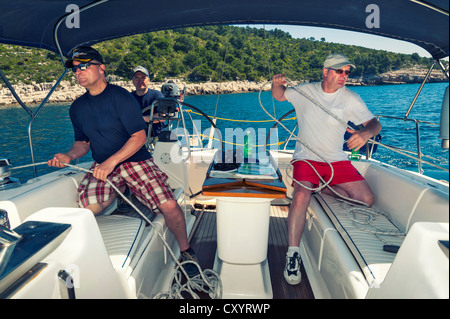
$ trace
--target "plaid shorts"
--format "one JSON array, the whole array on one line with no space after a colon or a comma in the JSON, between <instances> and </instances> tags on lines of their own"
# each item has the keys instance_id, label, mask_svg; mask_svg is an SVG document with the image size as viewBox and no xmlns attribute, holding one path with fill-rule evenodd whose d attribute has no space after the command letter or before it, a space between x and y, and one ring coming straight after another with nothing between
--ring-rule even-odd
<instances>
[{"instance_id":1,"label":"plaid shorts","mask_svg":"<svg viewBox=\"0 0 450 319\"><path fill-rule=\"evenodd\" d=\"M138 200L148 207L154 210L165 202L171 199L175 199L172 191L166 182L168 177L165 173L160 170L158 166L154 163L152 158L147 160L138 162L125 162L118 166L107 178L119 189L126 184ZM80 207L85 207L91 204L106 202L115 191L110 184L93 177L92 173L86 173L78 188L78 195L79 193L78 203ZM93 170L97 163L94 163L89 170Z\"/></svg>"}]
</instances>

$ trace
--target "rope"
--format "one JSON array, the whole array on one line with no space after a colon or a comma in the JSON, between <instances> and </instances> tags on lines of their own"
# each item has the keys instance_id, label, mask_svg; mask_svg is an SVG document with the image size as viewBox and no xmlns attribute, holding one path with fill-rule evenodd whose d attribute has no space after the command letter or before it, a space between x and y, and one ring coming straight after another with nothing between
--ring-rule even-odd
<instances>
[{"instance_id":1,"label":"rope","mask_svg":"<svg viewBox=\"0 0 450 319\"><path fill-rule=\"evenodd\" d=\"M392 222L388 215L382 211L378 211L374 209L366 209L359 207L354 207L347 210L347 215L350 220L355 224L364 225L369 225L376 230L372 230L366 228L356 227L363 231L379 235L398 236L403 236L407 235L403 232L398 230L394 230L384 229L377 226L373 223L377 217L381 216L385 217L388 221L392 223ZM366 218L362 221L356 218L356 214L364 215Z\"/></svg>"},{"instance_id":2,"label":"rope","mask_svg":"<svg viewBox=\"0 0 450 319\"><path fill-rule=\"evenodd\" d=\"M354 129L328 109L322 105L318 102L312 97L305 92L301 90L296 86L290 80L286 80L286 81L294 90L308 99L314 104L323 110L335 119L340 123L346 128Z\"/></svg>"},{"instance_id":3,"label":"rope","mask_svg":"<svg viewBox=\"0 0 450 319\"><path fill-rule=\"evenodd\" d=\"M376 238L388 246L393 244L380 237L381 236L389 236L403 238L407 234L397 229L395 230L383 228L375 225L375 221L380 217L384 217L387 221L394 225L392 221L388 215L382 211L376 210L373 208L354 207L348 208L350 204L345 201L341 201L342 203L341 208L347 208L346 214L348 218L353 224L356 228L364 232L373 234ZM361 220L356 217L359 215L366 217ZM342 205L346 205L347 207L342 206ZM339 197L337 200L340 201Z\"/></svg>"},{"instance_id":4,"label":"rope","mask_svg":"<svg viewBox=\"0 0 450 319\"><path fill-rule=\"evenodd\" d=\"M178 267L173 276L171 283L175 279L176 281L169 290L168 292L160 293L155 296L155 299L162 298L168 299L183 298L180 292L188 292L194 299L198 299L200 297L193 291L196 289L209 294L211 298L222 298L222 285L219 275L214 270L208 269L203 271L198 263L191 260L185 261L180 263L167 242L154 223L131 202L112 182L107 179L106 182L147 222L154 230L158 235L174 260ZM184 269L184 265L191 263L195 265L199 270L200 274L192 278L190 278ZM88 173L93 173L93 171L77 166L66 163L61 163L67 166ZM47 164L47 162L36 163L12 168L10 169L17 169L27 167ZM187 279L187 282L183 284L181 282L182 277L180 272L181 271Z\"/></svg>"},{"instance_id":5,"label":"rope","mask_svg":"<svg viewBox=\"0 0 450 319\"><path fill-rule=\"evenodd\" d=\"M269 146L276 145L278 146L284 143L285 142L277 142L277 143L261 145L253 145L252 143L252 146L257 147ZM219 139L202 134L199 134L201 137L208 138L218 141L220 141ZM231 142L223 141L223 143L233 145L240 146L244 146L244 144L240 144Z\"/></svg>"},{"instance_id":6,"label":"rope","mask_svg":"<svg viewBox=\"0 0 450 319\"><path fill-rule=\"evenodd\" d=\"M11 167L10 170L20 169L34 166L43 165L47 164L49 162L41 162L37 163L31 164L21 166Z\"/></svg>"},{"instance_id":7,"label":"rope","mask_svg":"<svg viewBox=\"0 0 450 319\"><path fill-rule=\"evenodd\" d=\"M226 121L237 122L241 122L258 123L262 123L275 122L272 120L258 120L260 121L252 120L240 120L223 118L217 117L213 117L216 119ZM185 110L186 112L191 113L198 115L203 115L199 113L198 113L188 109L189 110ZM290 117L292 118L283 119L283 121L294 120L298 119L296 118L298 117Z\"/></svg>"},{"instance_id":8,"label":"rope","mask_svg":"<svg viewBox=\"0 0 450 319\"><path fill-rule=\"evenodd\" d=\"M227 35L228 39L227 40L226 47L225 51L224 58L222 65L221 73L220 78L218 91L216 103L215 110L214 118L216 118L219 102L219 100L221 89L223 78L224 70L226 65L226 61L230 45L231 31L230 33L231 27L229 26L227 31ZM217 73L217 67L215 72ZM219 64L216 66L219 67Z\"/></svg>"},{"instance_id":9,"label":"rope","mask_svg":"<svg viewBox=\"0 0 450 319\"><path fill-rule=\"evenodd\" d=\"M193 290L194 289L208 294L211 299L220 299L222 295L222 284L219 275L215 271L208 269L202 271L198 264L192 261L187 261L181 264L192 263L197 266L200 272L200 275L190 279L190 285L182 284L182 277L179 271L175 272L172 277L171 282L175 282L171 287L168 292L162 292L157 294L153 299L184 299L182 293L185 292L189 293L194 299L201 299Z\"/></svg>"}]
</instances>

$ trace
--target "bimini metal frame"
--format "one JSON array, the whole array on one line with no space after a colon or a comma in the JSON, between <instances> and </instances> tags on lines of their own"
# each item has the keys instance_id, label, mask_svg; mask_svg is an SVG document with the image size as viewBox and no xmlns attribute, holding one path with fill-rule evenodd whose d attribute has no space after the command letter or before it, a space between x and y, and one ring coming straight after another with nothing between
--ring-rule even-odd
<instances>
[{"instance_id":1,"label":"bimini metal frame","mask_svg":"<svg viewBox=\"0 0 450 319\"><path fill-rule=\"evenodd\" d=\"M34 112L22 101L9 81L4 74L0 68L0 76L3 80L10 91L16 100L29 115L30 119L28 127L28 137L31 155L31 161L33 165L35 163L33 142L32 139L32 125L41 110L62 80L69 69L65 69L62 74L56 82L52 87L49 92L43 100L39 105L35 112ZM34 174L34 177L37 178L37 171L36 166L32 166Z\"/></svg>"},{"instance_id":2,"label":"bimini metal frame","mask_svg":"<svg viewBox=\"0 0 450 319\"><path fill-rule=\"evenodd\" d=\"M34 121L37 117L43 107L47 102L67 73L70 70L65 67L63 72L56 82L52 87L49 92L43 100L39 105L34 113L21 99L1 69L0 70L0 76L16 100L23 109L27 112L30 117L28 128L28 137L30 149L31 156L31 160L32 164L35 164L34 150L32 138L32 125ZM66 14L59 19L54 30L54 38L62 64L64 65L64 58L59 42L57 34L58 34L58 30L62 22L66 20L67 18L99 5L108 1L109 0L102 0L83 7L76 11ZM37 178L37 170L35 165L32 165L34 176L34 178Z\"/></svg>"},{"instance_id":3,"label":"bimini metal frame","mask_svg":"<svg viewBox=\"0 0 450 319\"><path fill-rule=\"evenodd\" d=\"M418 90L409 107L405 115L404 119L406 120L408 117L415 103L423 88L425 84L428 80L430 75L436 64L438 64L441 68L442 71L446 76L448 80L449 78L448 68L446 71L444 67L444 66L440 60L434 60L422 82Z\"/></svg>"},{"instance_id":4,"label":"bimini metal frame","mask_svg":"<svg viewBox=\"0 0 450 319\"><path fill-rule=\"evenodd\" d=\"M430 75L436 64L438 64L445 76L449 79L449 71L444 66L440 60L435 59L429 69L420 86L409 107L406 112L403 120L405 121L409 120L408 117L413 107L425 84L428 80ZM425 173L422 168L422 155L420 143L419 121L415 120L411 120L415 122L416 128L416 136L417 150L418 172L421 174ZM431 165L439 169L448 170L436 165L432 165L431 163L425 162L426 163ZM395 117L390 117L393 118Z\"/></svg>"}]
</instances>

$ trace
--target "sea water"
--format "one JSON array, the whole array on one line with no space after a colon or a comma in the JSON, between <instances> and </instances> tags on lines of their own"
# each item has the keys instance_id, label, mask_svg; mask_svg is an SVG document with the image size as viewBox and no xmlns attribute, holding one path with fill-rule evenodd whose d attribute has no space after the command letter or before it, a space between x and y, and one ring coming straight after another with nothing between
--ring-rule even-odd
<instances>
[{"instance_id":1,"label":"sea water","mask_svg":"<svg viewBox=\"0 0 450 319\"><path fill-rule=\"evenodd\" d=\"M256 134L255 145L263 145L267 134L274 123L262 109L258 97L260 93L241 93L239 94L225 94L202 96L185 96L185 102L201 110L212 118L217 117L217 125L227 146L242 143L236 136L237 131L253 130ZM403 120L415 94L419 88L419 84L407 84L403 85L393 85L358 87L349 88L359 94L374 114L402 118L400 119L380 118L383 128L381 132L382 143L411 151L417 154L415 122ZM43 107L31 126L32 138L36 163L51 159L55 153L68 151L73 143L73 131L68 112L69 104L48 104ZM428 161L448 168L449 151L441 148L439 125L443 96L448 83L433 83L425 85L408 118L436 124L419 123L421 152L435 159L423 158ZM30 117L20 106L0 106L0 125L2 133L0 139L0 158L8 158L13 166L19 166L31 163L30 147L27 135ZM408 157L393 152L383 147L379 147L373 158L407 170L418 171L417 161ZM292 109L291 103L274 101L270 92L262 91L260 96L263 107L277 119ZM450 174L425 164L422 168L425 175L448 181ZM276 136L269 141L272 147L284 148L285 144L275 145L277 141L284 141L290 134L280 127ZM14 176L24 182L34 176L31 168L13 170ZM210 126L206 120L194 113L188 113L201 126L199 134L207 133ZM37 166L38 176L56 170L45 165ZM293 130L296 124L296 120L288 120L283 122L289 130ZM295 141L291 141L287 146L288 149L293 149ZM90 153L80 161L91 160ZM188 132L193 134L192 126L188 125ZM286 117L294 118L295 112ZM34 112L37 107L30 107ZM190 109L187 105L184 109Z\"/></svg>"}]
</instances>

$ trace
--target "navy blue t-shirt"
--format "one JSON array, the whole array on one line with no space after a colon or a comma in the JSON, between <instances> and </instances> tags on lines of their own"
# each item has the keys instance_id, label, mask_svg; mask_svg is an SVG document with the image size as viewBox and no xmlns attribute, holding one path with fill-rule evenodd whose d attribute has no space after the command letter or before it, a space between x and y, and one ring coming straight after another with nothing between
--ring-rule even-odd
<instances>
[{"instance_id":1,"label":"navy blue t-shirt","mask_svg":"<svg viewBox=\"0 0 450 319\"><path fill-rule=\"evenodd\" d=\"M147 93L142 96L137 95L136 91L133 91L132 94L137 100L142 110L148 106L151 106L154 101L159 98L163 98L164 97L161 92L156 90L150 89L148 89ZM142 115L150 115L150 108L146 113ZM154 113L157 113L158 109L154 109Z\"/></svg>"},{"instance_id":2,"label":"navy blue t-shirt","mask_svg":"<svg viewBox=\"0 0 450 319\"><path fill-rule=\"evenodd\" d=\"M95 96L90 95L88 91L72 103L69 112L73 126L75 135L75 141L83 141L90 142L90 147L93 158L97 163L101 163L121 149L131 136L133 134L141 130L146 130L146 124L142 117L140 108L136 101L127 90L115 85L108 84L103 92ZM142 161L151 158L151 155L144 146L138 151L125 161L130 162Z\"/></svg>"},{"instance_id":3,"label":"navy blue t-shirt","mask_svg":"<svg viewBox=\"0 0 450 319\"><path fill-rule=\"evenodd\" d=\"M151 89L148 89L147 93L142 96L137 95L136 91L133 91L132 94L136 99L142 110L152 105L152 104L156 99L164 97L162 93L159 91ZM166 126L164 123L160 122L158 123L153 123L152 130L152 134L153 136L157 136ZM149 116L150 114L151 109L147 110L143 115ZM158 108L154 108L154 113L158 113Z\"/></svg>"}]
</instances>

